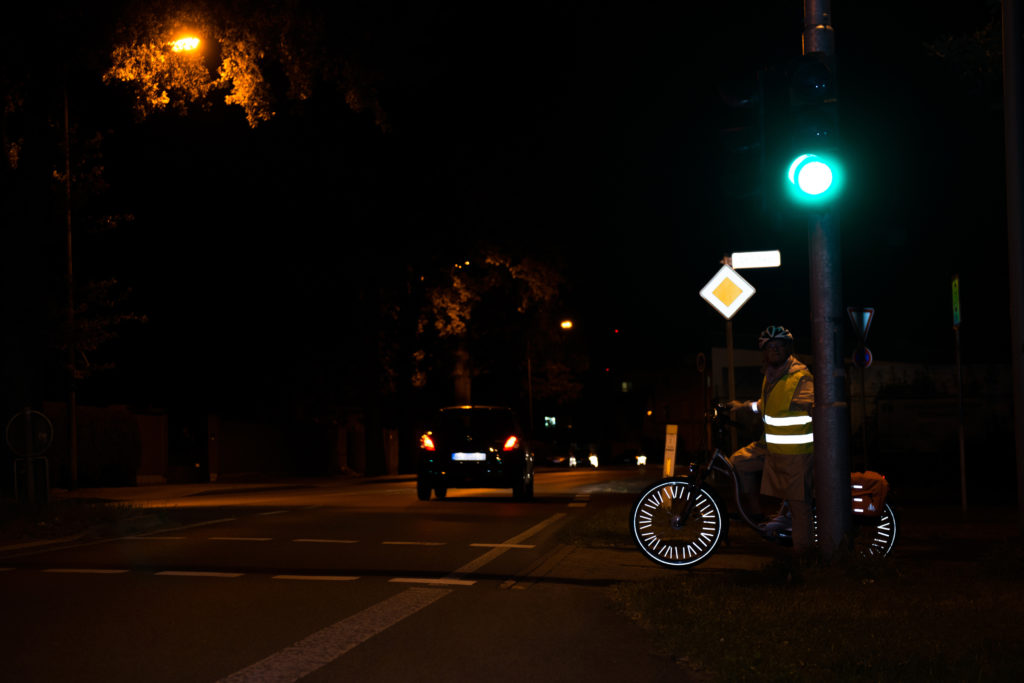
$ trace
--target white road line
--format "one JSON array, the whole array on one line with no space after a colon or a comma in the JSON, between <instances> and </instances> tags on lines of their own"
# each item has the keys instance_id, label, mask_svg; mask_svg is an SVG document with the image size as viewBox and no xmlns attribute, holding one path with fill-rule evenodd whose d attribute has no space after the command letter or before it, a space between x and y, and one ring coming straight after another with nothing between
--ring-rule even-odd
<instances>
[{"instance_id":1,"label":"white road line","mask_svg":"<svg viewBox=\"0 0 1024 683\"><path fill-rule=\"evenodd\" d=\"M129 569L87 569L65 568L52 568L43 570L44 573L56 573L79 574L120 574L127 573Z\"/></svg>"},{"instance_id":2,"label":"white road line","mask_svg":"<svg viewBox=\"0 0 1024 683\"><path fill-rule=\"evenodd\" d=\"M210 537L209 540L220 541L240 541L266 542L274 540L270 537Z\"/></svg>"},{"instance_id":3,"label":"white road line","mask_svg":"<svg viewBox=\"0 0 1024 683\"><path fill-rule=\"evenodd\" d=\"M408 541L382 541L382 545L394 545L417 546L442 546L446 544L442 542Z\"/></svg>"},{"instance_id":4,"label":"white road line","mask_svg":"<svg viewBox=\"0 0 1024 683\"><path fill-rule=\"evenodd\" d=\"M543 530L543 529L565 517L567 513L557 513L519 534L507 540L497 547L491 549L476 559L457 569L448 577L457 579L474 572L503 554L512 546L519 544Z\"/></svg>"},{"instance_id":5,"label":"white road line","mask_svg":"<svg viewBox=\"0 0 1024 683\"><path fill-rule=\"evenodd\" d=\"M289 512L289 510L278 510L276 511L271 511L259 513L258 512L259 516L271 516L276 515L285 514Z\"/></svg>"},{"instance_id":6,"label":"white road line","mask_svg":"<svg viewBox=\"0 0 1024 683\"><path fill-rule=\"evenodd\" d=\"M125 540L134 541L132 540L149 541L184 540L186 537L182 536L127 536L122 538L121 540Z\"/></svg>"},{"instance_id":7,"label":"white road line","mask_svg":"<svg viewBox=\"0 0 1024 683\"><path fill-rule=\"evenodd\" d=\"M471 543L470 547L504 548L513 549L532 549L537 546L530 544L519 544L497 543Z\"/></svg>"},{"instance_id":8,"label":"white road line","mask_svg":"<svg viewBox=\"0 0 1024 683\"><path fill-rule=\"evenodd\" d=\"M225 578L237 578L243 576L243 573L222 572L204 571L189 571L168 570L155 573L159 576L194 577Z\"/></svg>"},{"instance_id":9,"label":"white road line","mask_svg":"<svg viewBox=\"0 0 1024 683\"><path fill-rule=\"evenodd\" d=\"M360 644L449 594L451 590L432 588L411 588L321 630L314 633L291 646L283 649L223 679L218 683L292 683L327 665Z\"/></svg>"},{"instance_id":10,"label":"white road line","mask_svg":"<svg viewBox=\"0 0 1024 683\"><path fill-rule=\"evenodd\" d=\"M275 575L270 578L281 580L310 581L354 581L362 578L358 576L317 575Z\"/></svg>"},{"instance_id":11,"label":"white road line","mask_svg":"<svg viewBox=\"0 0 1024 683\"><path fill-rule=\"evenodd\" d=\"M476 584L475 580L456 579L448 578L434 578L400 577L389 579L389 583L407 583L431 585L460 586L471 586Z\"/></svg>"},{"instance_id":12,"label":"white road line","mask_svg":"<svg viewBox=\"0 0 1024 683\"><path fill-rule=\"evenodd\" d=\"M305 538L301 538L297 539L293 539L293 542L300 543L310 543L333 544L355 544L360 542L358 540L342 539L327 539Z\"/></svg>"}]
</instances>

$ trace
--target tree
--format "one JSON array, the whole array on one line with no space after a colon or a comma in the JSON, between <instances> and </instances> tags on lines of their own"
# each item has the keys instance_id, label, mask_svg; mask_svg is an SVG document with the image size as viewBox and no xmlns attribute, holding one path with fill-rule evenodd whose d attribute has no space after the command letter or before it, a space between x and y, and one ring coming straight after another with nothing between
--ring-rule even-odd
<instances>
[{"instance_id":1,"label":"tree","mask_svg":"<svg viewBox=\"0 0 1024 683\"><path fill-rule=\"evenodd\" d=\"M314 2L219 2L199 0L184 3L165 0L155 3L139 3L125 12L104 82L124 82L133 89L137 113L143 117L160 110L186 111L190 106L210 107L214 96L224 92L224 103L242 107L252 128L275 117L275 107L285 98L300 101L310 98L317 87L329 85L343 90L346 104L354 111L371 111L379 128L388 128L370 71L353 60L352 53L337 46L346 44L333 15ZM180 43L186 36L199 41L191 44Z\"/></svg>"},{"instance_id":2,"label":"tree","mask_svg":"<svg viewBox=\"0 0 1024 683\"><path fill-rule=\"evenodd\" d=\"M420 315L417 333L421 343L433 337L440 343L453 342L455 393L456 402L471 403L471 382L474 374L479 374L482 364L471 364L470 341L481 341L480 348L474 355L485 356L490 347L500 346L506 358L510 348L525 349L527 328L524 322L528 316L535 315L557 300L561 276L548 264L530 257L515 260L507 254L491 248L481 250L479 258L452 265L445 270L436 283L427 288L424 307ZM422 386L426 382L422 366L432 357L422 348L414 352L418 368L413 380Z\"/></svg>"}]
</instances>

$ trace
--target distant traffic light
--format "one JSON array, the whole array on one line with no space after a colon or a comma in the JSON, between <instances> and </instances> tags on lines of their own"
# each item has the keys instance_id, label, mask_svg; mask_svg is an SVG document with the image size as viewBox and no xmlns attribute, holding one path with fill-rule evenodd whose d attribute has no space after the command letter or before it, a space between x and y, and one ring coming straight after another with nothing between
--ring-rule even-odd
<instances>
[{"instance_id":1,"label":"distant traffic light","mask_svg":"<svg viewBox=\"0 0 1024 683\"><path fill-rule=\"evenodd\" d=\"M796 204L813 207L821 207L835 200L842 190L844 179L838 151L839 132L838 119L838 102L833 71L827 58L819 53L810 53L794 61L789 78L789 142L785 168L778 169L781 181L789 198Z\"/></svg>"}]
</instances>

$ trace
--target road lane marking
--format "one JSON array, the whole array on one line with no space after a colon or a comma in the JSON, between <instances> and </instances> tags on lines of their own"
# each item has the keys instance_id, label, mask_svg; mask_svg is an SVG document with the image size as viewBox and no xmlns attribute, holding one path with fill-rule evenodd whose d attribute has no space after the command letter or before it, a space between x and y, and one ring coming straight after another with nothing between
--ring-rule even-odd
<instances>
[{"instance_id":1,"label":"road lane marking","mask_svg":"<svg viewBox=\"0 0 1024 683\"><path fill-rule=\"evenodd\" d=\"M182 536L142 536L137 535L133 536L129 536L123 537L123 540L127 540L132 541L136 540L143 541L149 541L156 540L154 541L177 540L185 540L186 537Z\"/></svg>"},{"instance_id":2,"label":"road lane marking","mask_svg":"<svg viewBox=\"0 0 1024 683\"><path fill-rule=\"evenodd\" d=\"M293 542L300 543L309 543L332 544L355 544L360 542L358 540L344 539L327 539L305 538L301 538L297 539L293 539Z\"/></svg>"},{"instance_id":3,"label":"road lane marking","mask_svg":"<svg viewBox=\"0 0 1024 683\"><path fill-rule=\"evenodd\" d=\"M451 589L425 588L410 588L321 630L314 633L300 641L222 679L219 683L290 683L297 681L332 662L360 644L451 593Z\"/></svg>"},{"instance_id":4,"label":"road lane marking","mask_svg":"<svg viewBox=\"0 0 1024 683\"><path fill-rule=\"evenodd\" d=\"M358 576L319 575L297 575L285 574L283 575L275 575L270 578L281 580L310 581L354 581L362 578Z\"/></svg>"},{"instance_id":5,"label":"road lane marking","mask_svg":"<svg viewBox=\"0 0 1024 683\"><path fill-rule=\"evenodd\" d=\"M475 580L458 579L448 578L434 578L400 577L389 579L389 583L408 583L432 585L459 586L471 586L476 584Z\"/></svg>"},{"instance_id":6,"label":"road lane marking","mask_svg":"<svg viewBox=\"0 0 1024 683\"><path fill-rule=\"evenodd\" d=\"M238 541L266 542L274 540L270 537L210 537L209 540L220 541Z\"/></svg>"},{"instance_id":7,"label":"road lane marking","mask_svg":"<svg viewBox=\"0 0 1024 683\"><path fill-rule=\"evenodd\" d=\"M557 513L523 532L507 540L503 543L489 550L481 556L457 569L446 578L458 579L475 572L480 568L503 554L512 546L517 545L535 535L547 527L565 517L567 513Z\"/></svg>"},{"instance_id":8,"label":"road lane marking","mask_svg":"<svg viewBox=\"0 0 1024 683\"><path fill-rule=\"evenodd\" d=\"M276 515L285 514L290 511L286 509L284 510L268 511L266 512L258 513L259 516L271 516Z\"/></svg>"},{"instance_id":9,"label":"road lane marking","mask_svg":"<svg viewBox=\"0 0 1024 683\"><path fill-rule=\"evenodd\" d=\"M120 574L127 573L129 569L96 569L74 568L53 568L42 570L46 573L86 574Z\"/></svg>"},{"instance_id":10,"label":"road lane marking","mask_svg":"<svg viewBox=\"0 0 1024 683\"><path fill-rule=\"evenodd\" d=\"M227 578L237 578L245 575L242 573L226 572L168 570L155 573L159 576L194 577Z\"/></svg>"},{"instance_id":11,"label":"road lane marking","mask_svg":"<svg viewBox=\"0 0 1024 683\"><path fill-rule=\"evenodd\" d=\"M392 545L415 546L442 546L446 544L443 542L409 541L381 541L382 545Z\"/></svg>"},{"instance_id":12,"label":"road lane marking","mask_svg":"<svg viewBox=\"0 0 1024 683\"><path fill-rule=\"evenodd\" d=\"M506 589L524 590L535 584L541 578L549 573L568 555L575 549L572 545L561 544L541 558L521 576L512 578L502 583L499 588Z\"/></svg>"},{"instance_id":13,"label":"road lane marking","mask_svg":"<svg viewBox=\"0 0 1024 683\"><path fill-rule=\"evenodd\" d=\"M504 548L513 549L532 549L537 546L530 544L519 544L497 543L471 543L470 547Z\"/></svg>"}]
</instances>

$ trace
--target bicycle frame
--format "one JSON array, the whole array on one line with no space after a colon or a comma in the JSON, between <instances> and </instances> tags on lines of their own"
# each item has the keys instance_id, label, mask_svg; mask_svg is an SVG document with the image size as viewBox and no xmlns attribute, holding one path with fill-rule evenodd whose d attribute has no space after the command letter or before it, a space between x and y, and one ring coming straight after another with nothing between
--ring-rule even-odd
<instances>
[{"instance_id":1,"label":"bicycle frame","mask_svg":"<svg viewBox=\"0 0 1024 683\"><path fill-rule=\"evenodd\" d=\"M742 519L752 528L760 532L759 524L751 518L743 507L739 487L739 481L735 474L735 468L719 448L715 448L707 462L703 465L691 463L687 480L699 487L705 486L705 482L708 472L718 472L728 477L732 484L733 500ZM690 511L688 507L684 515L688 515Z\"/></svg>"}]
</instances>

